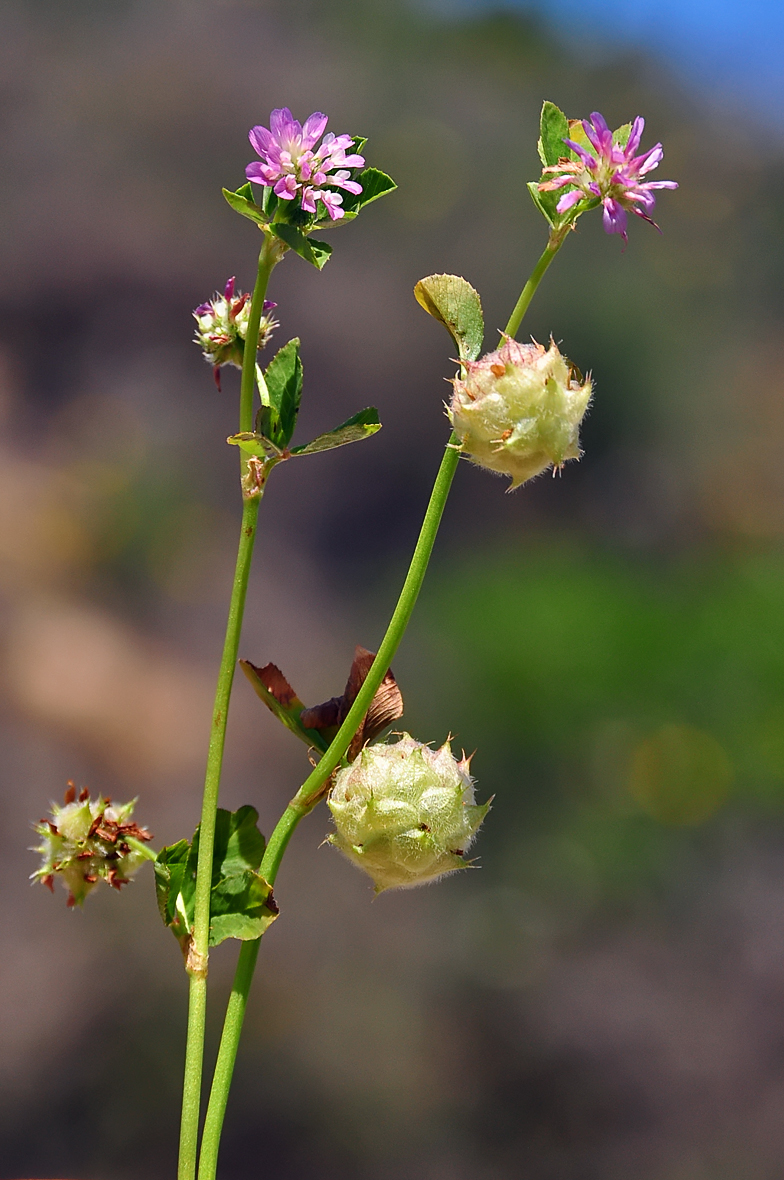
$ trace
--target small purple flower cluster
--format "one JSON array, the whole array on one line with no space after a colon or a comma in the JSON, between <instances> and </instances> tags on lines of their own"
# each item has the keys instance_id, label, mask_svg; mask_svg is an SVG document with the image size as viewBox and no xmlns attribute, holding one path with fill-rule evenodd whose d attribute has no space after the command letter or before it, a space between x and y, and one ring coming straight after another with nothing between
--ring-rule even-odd
<instances>
[{"instance_id":1,"label":"small purple flower cluster","mask_svg":"<svg viewBox=\"0 0 784 1180\"><path fill-rule=\"evenodd\" d=\"M322 202L333 222L343 217L342 193L333 191L337 187L356 195L362 192L362 186L351 178L351 169L364 167L365 159L359 154L345 154L355 144L351 136L326 133L320 147L314 150L327 125L328 116L317 111L310 115L303 125L293 117L288 107L272 110L269 129L257 125L249 133L250 143L263 162L251 162L246 169L247 180L272 188L278 198L287 201L299 200L301 209L315 216L318 200Z\"/></svg>"},{"instance_id":2,"label":"small purple flower cluster","mask_svg":"<svg viewBox=\"0 0 784 1180\"><path fill-rule=\"evenodd\" d=\"M216 293L212 299L199 305L193 312L196 323L195 341L202 349L205 359L214 366L216 381L219 385L218 371L221 365L230 364L241 369L243 361L244 344L247 334L251 302L250 294L235 290L235 278L231 277L227 282L223 294ZM269 313L278 305L265 299L259 328L258 349L264 349L278 323Z\"/></svg>"},{"instance_id":3,"label":"small purple flower cluster","mask_svg":"<svg viewBox=\"0 0 784 1180\"><path fill-rule=\"evenodd\" d=\"M566 213L584 199L599 199L603 207L603 224L607 233L618 233L627 241L627 211L633 212L657 228L650 215L655 207L654 189L675 189L679 186L673 181L644 181L643 177L656 168L663 158L663 149L660 142L643 155L635 156L644 128L644 118L635 118L626 145L614 142L613 134L601 114L595 112L581 124L594 154L570 138L562 141L577 156L577 160L560 159L557 164L544 168L543 172L553 178L538 185L540 191L549 192L572 186L559 200L556 207L558 214Z\"/></svg>"}]
</instances>

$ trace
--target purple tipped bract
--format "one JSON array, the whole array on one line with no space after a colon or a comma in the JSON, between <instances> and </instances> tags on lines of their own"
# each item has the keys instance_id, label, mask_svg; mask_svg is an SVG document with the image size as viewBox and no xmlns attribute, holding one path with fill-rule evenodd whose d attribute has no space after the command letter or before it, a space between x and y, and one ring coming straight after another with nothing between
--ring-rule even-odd
<instances>
[{"instance_id":1,"label":"purple tipped bract","mask_svg":"<svg viewBox=\"0 0 784 1180\"><path fill-rule=\"evenodd\" d=\"M288 107L272 110L269 129L257 125L248 133L251 144L262 162L251 162L246 169L246 176L252 182L271 187L280 200L298 200L303 211L316 215L318 201L322 202L330 218L335 221L343 217L342 194L334 189L342 189L353 194L362 193L362 186L351 178L351 169L364 167L365 160L360 154L346 154L355 142L349 135L335 136L332 132L325 134L320 146L315 148L326 127L329 118L321 112L313 112L303 124L294 119Z\"/></svg>"},{"instance_id":2,"label":"purple tipped bract","mask_svg":"<svg viewBox=\"0 0 784 1180\"><path fill-rule=\"evenodd\" d=\"M643 178L661 162L664 153L660 143L642 155L636 155L644 127L644 118L637 116L625 144L616 139L601 114L593 112L589 120L582 121L582 126L589 148L567 137L562 141L578 159L564 158L542 171L551 178L537 186L544 192L568 189L558 202L555 210L562 215L584 200L600 199L603 209L603 224L607 233L618 233L627 241L627 212L631 211L658 228L650 216L655 206L654 189L676 189L679 185L673 181L648 181Z\"/></svg>"}]
</instances>

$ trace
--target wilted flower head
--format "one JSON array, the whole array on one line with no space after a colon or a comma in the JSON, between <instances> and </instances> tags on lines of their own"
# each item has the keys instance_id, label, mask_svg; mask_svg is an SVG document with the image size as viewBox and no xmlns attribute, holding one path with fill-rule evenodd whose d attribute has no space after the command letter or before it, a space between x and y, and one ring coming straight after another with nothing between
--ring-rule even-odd
<instances>
[{"instance_id":1,"label":"wilted flower head","mask_svg":"<svg viewBox=\"0 0 784 1180\"><path fill-rule=\"evenodd\" d=\"M151 839L150 833L130 820L136 800L118 805L99 796L97 800L91 800L85 788L76 799L76 788L69 782L63 806L53 805L50 819L42 819L34 828L44 841L32 850L42 854L42 866L30 876L53 890L55 877L59 877L68 893L68 906L81 905L89 891L102 879L118 890L148 857L138 846Z\"/></svg>"},{"instance_id":2,"label":"wilted flower head","mask_svg":"<svg viewBox=\"0 0 784 1180\"><path fill-rule=\"evenodd\" d=\"M478 465L512 477L512 489L551 466L560 468L566 460L580 458L579 426L588 406L592 391L591 379L581 380L552 340L547 350L538 343L521 344L508 336L501 348L475 362L466 362L466 376L454 379L454 394L447 412L467 458Z\"/></svg>"},{"instance_id":3,"label":"wilted flower head","mask_svg":"<svg viewBox=\"0 0 784 1180\"><path fill-rule=\"evenodd\" d=\"M471 864L463 858L491 804L475 805L473 780L468 772L469 759L455 760L448 741L436 752L404 733L396 743L366 746L350 766L339 771L327 801L337 829L328 841L373 878L377 893L389 888L416 886Z\"/></svg>"},{"instance_id":4,"label":"wilted flower head","mask_svg":"<svg viewBox=\"0 0 784 1180\"><path fill-rule=\"evenodd\" d=\"M247 333L251 302L251 294L235 291L235 277L228 279L223 295L216 292L212 299L198 306L193 312L197 327L194 340L202 349L204 357L217 370L221 365L230 364L241 369L243 363L244 343ZM258 347L262 350L267 344L278 323L269 313L278 305L265 299L259 328Z\"/></svg>"},{"instance_id":5,"label":"wilted flower head","mask_svg":"<svg viewBox=\"0 0 784 1180\"><path fill-rule=\"evenodd\" d=\"M312 215L317 214L317 202L321 201L333 222L343 217L341 193L333 190L343 189L353 194L362 193L362 186L351 178L351 169L364 167L364 157L358 154L345 154L354 144L352 137L346 134L336 137L332 132L325 134L320 146L315 148L327 125L328 117L319 111L311 114L303 125L294 119L288 107L272 110L269 129L257 125L249 133L250 143L263 162L252 162L245 168L248 180L272 188L277 197L285 201L297 200L301 209Z\"/></svg>"},{"instance_id":6,"label":"wilted flower head","mask_svg":"<svg viewBox=\"0 0 784 1180\"><path fill-rule=\"evenodd\" d=\"M645 153L635 156L643 133L645 119L637 116L626 139L622 129L613 133L600 113L594 111L589 120L572 122L571 129L582 130L586 139L583 145L570 137L562 141L579 159L573 160L565 157L542 171L552 178L538 185L540 191L546 192L569 188L556 205L557 212L563 215L583 200L600 201L603 207L603 222L606 232L620 234L627 241L627 212L631 211L658 228L650 216L655 206L654 189L676 189L679 185L673 181L649 181L642 179L659 165L664 155L661 142Z\"/></svg>"}]
</instances>

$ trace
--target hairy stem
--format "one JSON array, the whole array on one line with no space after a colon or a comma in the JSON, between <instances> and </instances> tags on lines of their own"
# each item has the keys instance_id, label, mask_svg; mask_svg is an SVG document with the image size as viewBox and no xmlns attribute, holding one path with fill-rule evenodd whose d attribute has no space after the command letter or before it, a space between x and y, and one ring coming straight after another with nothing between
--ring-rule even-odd
<instances>
[{"instance_id":1,"label":"hairy stem","mask_svg":"<svg viewBox=\"0 0 784 1180\"><path fill-rule=\"evenodd\" d=\"M523 318L541 280L565 240L569 227L557 231L553 231L546 247L524 287L506 326L503 333L511 337L516 336Z\"/></svg>"},{"instance_id":2,"label":"hairy stem","mask_svg":"<svg viewBox=\"0 0 784 1180\"><path fill-rule=\"evenodd\" d=\"M229 704L236 663L257 524L261 490L258 494L244 498L240 537L226 631L214 702L201 817L192 939L186 962L190 977L188 1022L180 1140L178 1180L194 1180L197 1162L206 1010L207 969L208 963L212 866L217 810ZM251 431L253 426L253 396L259 326L269 277L278 255L266 234L259 257L257 276L252 298L242 369L239 423L239 431ZM243 454L240 471L245 472L247 461Z\"/></svg>"}]
</instances>

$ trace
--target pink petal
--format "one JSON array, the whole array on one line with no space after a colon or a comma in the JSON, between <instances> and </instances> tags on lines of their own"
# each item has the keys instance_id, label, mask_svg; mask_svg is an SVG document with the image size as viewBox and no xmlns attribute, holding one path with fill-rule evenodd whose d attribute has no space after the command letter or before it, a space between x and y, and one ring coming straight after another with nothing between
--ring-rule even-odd
<instances>
[{"instance_id":1,"label":"pink petal","mask_svg":"<svg viewBox=\"0 0 784 1180\"><path fill-rule=\"evenodd\" d=\"M649 152L633 161L637 175L643 175L657 167L663 158L664 153L661 142L652 148Z\"/></svg>"},{"instance_id":2,"label":"pink petal","mask_svg":"<svg viewBox=\"0 0 784 1180\"><path fill-rule=\"evenodd\" d=\"M245 173L247 179L263 185L267 185L271 182L268 177L269 170L267 166L259 162L255 161L246 166ZM273 179L277 179L277 173Z\"/></svg>"},{"instance_id":3,"label":"pink petal","mask_svg":"<svg viewBox=\"0 0 784 1180\"><path fill-rule=\"evenodd\" d=\"M271 133L266 127L260 126L255 126L249 132L249 139L252 146L257 153L262 157L266 156L271 147L276 146L274 138Z\"/></svg>"},{"instance_id":4,"label":"pink petal","mask_svg":"<svg viewBox=\"0 0 784 1180\"><path fill-rule=\"evenodd\" d=\"M293 118L291 111L287 108L279 108L272 111L270 118L270 129L274 137L280 144L293 138L301 136L302 128L298 121Z\"/></svg>"},{"instance_id":5,"label":"pink petal","mask_svg":"<svg viewBox=\"0 0 784 1180\"><path fill-rule=\"evenodd\" d=\"M580 201L584 195L580 189L575 189L561 197L556 206L557 212L561 214L567 211Z\"/></svg>"},{"instance_id":6,"label":"pink petal","mask_svg":"<svg viewBox=\"0 0 784 1180\"><path fill-rule=\"evenodd\" d=\"M637 116L634 121L624 152L629 160L634 154L639 146L644 128L645 122L643 117Z\"/></svg>"},{"instance_id":7,"label":"pink petal","mask_svg":"<svg viewBox=\"0 0 784 1180\"><path fill-rule=\"evenodd\" d=\"M315 112L308 117L302 129L302 137L303 147L307 149L312 148L324 132L328 122L328 116L320 112Z\"/></svg>"},{"instance_id":8,"label":"pink petal","mask_svg":"<svg viewBox=\"0 0 784 1180\"><path fill-rule=\"evenodd\" d=\"M597 160L586 150L574 141L564 138L565 145L575 152L589 170L594 171L598 168Z\"/></svg>"}]
</instances>

